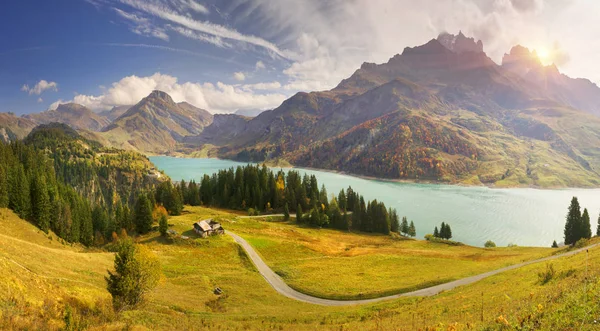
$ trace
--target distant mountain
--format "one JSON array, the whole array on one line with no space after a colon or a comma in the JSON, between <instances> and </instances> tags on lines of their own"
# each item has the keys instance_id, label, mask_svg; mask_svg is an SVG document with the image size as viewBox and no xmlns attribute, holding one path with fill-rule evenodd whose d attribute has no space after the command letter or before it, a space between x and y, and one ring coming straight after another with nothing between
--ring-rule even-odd
<instances>
[{"instance_id":1,"label":"distant mountain","mask_svg":"<svg viewBox=\"0 0 600 331\"><path fill-rule=\"evenodd\" d=\"M123 114L130 108L133 106L129 105L124 105L122 106L116 106L109 110L103 111L97 114L99 114L99 115L107 118L112 122Z\"/></svg>"},{"instance_id":2,"label":"distant mountain","mask_svg":"<svg viewBox=\"0 0 600 331\"><path fill-rule=\"evenodd\" d=\"M95 131L100 131L102 128L110 123L109 119L94 112L88 108L78 104L72 103L68 103L59 105L56 110L50 110L35 114L25 115L24 118L26 118L37 124L45 124L57 122L66 124L76 129L83 129Z\"/></svg>"},{"instance_id":3,"label":"distant mountain","mask_svg":"<svg viewBox=\"0 0 600 331\"><path fill-rule=\"evenodd\" d=\"M255 117L265 111L266 110L256 109L240 109L235 112L236 116L237 115L249 117Z\"/></svg>"},{"instance_id":4,"label":"distant mountain","mask_svg":"<svg viewBox=\"0 0 600 331\"><path fill-rule=\"evenodd\" d=\"M354 74L329 91L296 94L274 110L264 112L249 120L231 117L217 119L198 136L186 140L197 145L216 145L220 156L245 161L259 161L281 157L296 165L343 171L364 175L395 179L409 179L504 186L536 185L546 187L600 185L600 152L600 119L583 111L599 94L591 87L585 90L574 85L583 83L560 74L548 85L542 85L533 73L539 71L537 65L526 64L529 69L525 74L521 62L513 62L512 67L497 64L484 53L482 43L460 34L456 36L445 34L421 46L409 47L383 64L364 63ZM575 104L574 91L586 95L585 103ZM545 77L552 77L551 68L542 67Z\"/></svg>"},{"instance_id":5,"label":"distant mountain","mask_svg":"<svg viewBox=\"0 0 600 331\"><path fill-rule=\"evenodd\" d=\"M535 51L531 51L523 46L517 45L511 49L509 53L504 55L502 62L502 67L516 74L529 83L534 84L538 89L546 94L546 98L555 100L565 105L586 111L596 115L600 117L600 89L598 86L587 79L574 79L560 73L558 69L555 65L544 66L541 62Z\"/></svg>"},{"instance_id":6,"label":"distant mountain","mask_svg":"<svg viewBox=\"0 0 600 331\"><path fill-rule=\"evenodd\" d=\"M186 103L176 104L166 92L154 91L148 96L130 108L108 126L103 129L103 134L113 145L126 148L131 148L150 153L166 153L175 149L178 143L182 141L184 137L198 135L208 125L212 122L213 116L209 112Z\"/></svg>"},{"instance_id":7,"label":"distant mountain","mask_svg":"<svg viewBox=\"0 0 600 331\"><path fill-rule=\"evenodd\" d=\"M0 140L4 142L11 141L17 139L23 139L37 124L27 118L19 117L12 113L0 113Z\"/></svg>"},{"instance_id":8,"label":"distant mountain","mask_svg":"<svg viewBox=\"0 0 600 331\"><path fill-rule=\"evenodd\" d=\"M476 42L474 38L468 38L460 31L458 35L454 35L447 33L443 33L438 36L437 40L445 47L455 53L462 53L469 52L484 53L483 44L480 40Z\"/></svg>"}]
</instances>

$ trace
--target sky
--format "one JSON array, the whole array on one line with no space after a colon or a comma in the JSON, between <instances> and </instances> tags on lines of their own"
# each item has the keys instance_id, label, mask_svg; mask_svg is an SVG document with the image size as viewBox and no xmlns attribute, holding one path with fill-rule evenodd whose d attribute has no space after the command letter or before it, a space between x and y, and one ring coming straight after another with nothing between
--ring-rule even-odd
<instances>
[{"instance_id":1,"label":"sky","mask_svg":"<svg viewBox=\"0 0 600 331\"><path fill-rule=\"evenodd\" d=\"M443 32L462 33L483 41L485 53L500 64L502 55L518 44L537 50L547 64L555 63L562 72L572 77L584 77L600 84L600 1L593 0L243 0L20 0L0 3L0 108L0 112L13 112L19 115L56 108L58 104L68 102L80 103L96 111L108 110L115 106L135 104L156 88L169 93L176 102L185 101L214 113L229 113L241 109L272 109L296 92L330 89L349 76L364 62L383 63L405 48L423 44Z\"/></svg>"}]
</instances>

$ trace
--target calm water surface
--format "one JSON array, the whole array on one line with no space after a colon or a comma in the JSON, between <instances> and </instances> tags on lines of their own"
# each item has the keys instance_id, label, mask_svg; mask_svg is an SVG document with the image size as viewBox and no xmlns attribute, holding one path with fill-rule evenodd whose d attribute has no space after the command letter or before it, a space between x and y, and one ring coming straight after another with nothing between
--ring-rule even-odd
<instances>
[{"instance_id":1,"label":"calm water surface","mask_svg":"<svg viewBox=\"0 0 600 331\"><path fill-rule=\"evenodd\" d=\"M522 246L550 246L553 240L562 241L565 217L570 200L573 196L577 196L583 208L588 208L592 220L592 230L595 234L600 206L600 189L579 189L545 190L523 188L513 189L493 189L482 187L465 187L446 185L399 183L364 179L335 173L295 168L302 173L315 174L320 184L325 184L329 194L338 193L340 189L350 186L370 200L377 199L398 210L400 216L407 216L409 220L414 220L419 238L430 232L443 221L451 225L455 240L482 247L484 241L491 240L501 247L512 243ZM198 183L204 174L212 174L219 170L246 164L227 160L178 158L158 156L149 159L174 180L188 180L195 179Z\"/></svg>"}]
</instances>

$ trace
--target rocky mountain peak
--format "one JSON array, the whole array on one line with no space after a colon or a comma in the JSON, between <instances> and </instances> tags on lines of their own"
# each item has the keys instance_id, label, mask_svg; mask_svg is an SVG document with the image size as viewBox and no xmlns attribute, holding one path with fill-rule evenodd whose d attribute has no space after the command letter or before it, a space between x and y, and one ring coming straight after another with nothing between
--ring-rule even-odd
<instances>
[{"instance_id":1,"label":"rocky mountain peak","mask_svg":"<svg viewBox=\"0 0 600 331\"><path fill-rule=\"evenodd\" d=\"M512 48L508 54L504 54L502 61L502 67L514 72L522 76L527 74L530 70L534 69L538 69L543 66L535 50L531 51L527 48L521 45L517 45Z\"/></svg>"},{"instance_id":2,"label":"rocky mountain peak","mask_svg":"<svg viewBox=\"0 0 600 331\"><path fill-rule=\"evenodd\" d=\"M166 102L170 104L176 104L173 100L170 95L165 92L158 90L154 90L143 100L156 100Z\"/></svg>"},{"instance_id":3,"label":"rocky mountain peak","mask_svg":"<svg viewBox=\"0 0 600 331\"><path fill-rule=\"evenodd\" d=\"M466 37L460 30L458 35L454 35L446 32L440 34L437 39L441 44L449 50L455 53L461 53L470 52L483 53L483 44L481 40L475 41L475 39Z\"/></svg>"}]
</instances>

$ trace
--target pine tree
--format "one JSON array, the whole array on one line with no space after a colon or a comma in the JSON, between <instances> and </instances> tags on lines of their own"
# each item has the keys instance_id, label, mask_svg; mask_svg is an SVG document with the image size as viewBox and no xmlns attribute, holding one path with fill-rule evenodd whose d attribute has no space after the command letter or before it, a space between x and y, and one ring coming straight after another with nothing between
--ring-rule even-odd
<instances>
[{"instance_id":1,"label":"pine tree","mask_svg":"<svg viewBox=\"0 0 600 331\"><path fill-rule=\"evenodd\" d=\"M30 189L29 180L25 172L24 166L20 163L16 166L11 168L11 172L9 175L9 208L11 209L22 218L26 220L29 216L30 210Z\"/></svg>"},{"instance_id":2,"label":"pine tree","mask_svg":"<svg viewBox=\"0 0 600 331\"><path fill-rule=\"evenodd\" d=\"M38 175L33 177L31 184L31 197L32 207L31 205L32 216L38 227L43 231L47 233L50 227L50 215L51 209L50 200L48 194L45 177L42 175Z\"/></svg>"},{"instance_id":3,"label":"pine tree","mask_svg":"<svg viewBox=\"0 0 600 331\"><path fill-rule=\"evenodd\" d=\"M416 237L416 228L413 221L411 221L409 227L409 233L408 231L409 236L414 237Z\"/></svg>"},{"instance_id":4,"label":"pine tree","mask_svg":"<svg viewBox=\"0 0 600 331\"><path fill-rule=\"evenodd\" d=\"M8 176L7 172L3 164L0 164L0 208L7 208L9 204L9 195Z\"/></svg>"},{"instance_id":5,"label":"pine tree","mask_svg":"<svg viewBox=\"0 0 600 331\"><path fill-rule=\"evenodd\" d=\"M451 239L453 235L452 236L452 231L450 225L448 224L446 224L446 230L445 239L449 240L450 239Z\"/></svg>"},{"instance_id":6,"label":"pine tree","mask_svg":"<svg viewBox=\"0 0 600 331\"><path fill-rule=\"evenodd\" d=\"M409 232L409 225L406 217L405 216L402 218L402 222L400 228L401 233L405 235L406 236Z\"/></svg>"},{"instance_id":7,"label":"pine tree","mask_svg":"<svg viewBox=\"0 0 600 331\"><path fill-rule=\"evenodd\" d=\"M160 217L159 222L159 231L161 235L163 237L167 235L168 227L168 223L167 216L164 214L163 213Z\"/></svg>"},{"instance_id":8,"label":"pine tree","mask_svg":"<svg viewBox=\"0 0 600 331\"><path fill-rule=\"evenodd\" d=\"M289 210L287 202L284 207L284 220L287 221L288 221L290 217Z\"/></svg>"},{"instance_id":9,"label":"pine tree","mask_svg":"<svg viewBox=\"0 0 600 331\"><path fill-rule=\"evenodd\" d=\"M390 219L391 225L391 231L395 233L398 233L400 226L399 221L396 210L392 210L391 213Z\"/></svg>"},{"instance_id":10,"label":"pine tree","mask_svg":"<svg viewBox=\"0 0 600 331\"><path fill-rule=\"evenodd\" d=\"M439 238L440 236L440 234L438 230L438 229L437 225L434 230L433 235L434 237Z\"/></svg>"},{"instance_id":11,"label":"pine tree","mask_svg":"<svg viewBox=\"0 0 600 331\"><path fill-rule=\"evenodd\" d=\"M581 219L578 234L579 239L584 238L590 239L592 235L590 217L587 208L585 208Z\"/></svg>"},{"instance_id":12,"label":"pine tree","mask_svg":"<svg viewBox=\"0 0 600 331\"><path fill-rule=\"evenodd\" d=\"M598 222L596 236L600 236L600 217L599 215Z\"/></svg>"},{"instance_id":13,"label":"pine tree","mask_svg":"<svg viewBox=\"0 0 600 331\"><path fill-rule=\"evenodd\" d=\"M148 233L151 229L153 224L152 209L151 203L145 194L141 194L136 202L135 211L134 221L137 231L142 234Z\"/></svg>"},{"instance_id":14,"label":"pine tree","mask_svg":"<svg viewBox=\"0 0 600 331\"><path fill-rule=\"evenodd\" d=\"M564 233L565 243L567 245L571 245L575 244L578 239L578 231L580 228L581 216L581 212L579 203L577 197L573 197L571 202L566 220Z\"/></svg>"},{"instance_id":15,"label":"pine tree","mask_svg":"<svg viewBox=\"0 0 600 331\"><path fill-rule=\"evenodd\" d=\"M447 233L446 226L445 222L442 222L439 231L439 237L443 239L447 239L446 238Z\"/></svg>"},{"instance_id":16,"label":"pine tree","mask_svg":"<svg viewBox=\"0 0 600 331\"><path fill-rule=\"evenodd\" d=\"M558 248L558 244L557 244L556 240L554 240L551 247L554 248Z\"/></svg>"},{"instance_id":17,"label":"pine tree","mask_svg":"<svg viewBox=\"0 0 600 331\"><path fill-rule=\"evenodd\" d=\"M302 223L303 221L302 217L303 215L302 208L300 204L298 204L296 211L296 222L298 223Z\"/></svg>"}]
</instances>

